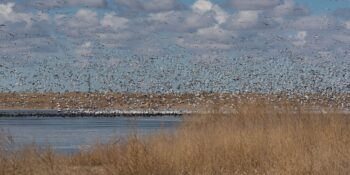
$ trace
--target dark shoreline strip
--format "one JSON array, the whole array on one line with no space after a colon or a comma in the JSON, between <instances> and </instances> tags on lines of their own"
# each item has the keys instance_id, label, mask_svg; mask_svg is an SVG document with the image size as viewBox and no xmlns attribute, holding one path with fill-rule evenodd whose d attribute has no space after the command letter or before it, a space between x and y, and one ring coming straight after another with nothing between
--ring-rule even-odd
<instances>
[{"instance_id":1,"label":"dark shoreline strip","mask_svg":"<svg viewBox=\"0 0 350 175\"><path fill-rule=\"evenodd\" d=\"M145 117L160 116L181 116L186 114L190 114L192 112L184 111L167 111L147 110L143 111L137 110L128 111L116 110L108 110L104 111L100 110L0 110L0 117L122 117L120 116L126 117L130 117L141 116Z\"/></svg>"},{"instance_id":2,"label":"dark shoreline strip","mask_svg":"<svg viewBox=\"0 0 350 175\"><path fill-rule=\"evenodd\" d=\"M153 117L172 116L176 116L180 117L184 115L197 114L212 114L209 112L204 112L204 113L192 111L180 110L167 111L155 110L84 110L78 109L80 110L72 109L70 110L66 109L62 110L56 109L48 110L0 110L0 118L5 117ZM336 113L350 115L350 109L344 109L339 111L333 112ZM323 113L323 111L319 109L310 109L314 113ZM222 113L225 114L225 112Z\"/></svg>"}]
</instances>

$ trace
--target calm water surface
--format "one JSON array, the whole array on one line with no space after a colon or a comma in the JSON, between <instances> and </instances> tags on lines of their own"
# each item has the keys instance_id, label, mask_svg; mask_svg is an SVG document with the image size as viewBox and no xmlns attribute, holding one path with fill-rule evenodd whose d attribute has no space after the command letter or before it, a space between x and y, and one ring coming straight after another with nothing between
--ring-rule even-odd
<instances>
[{"instance_id":1,"label":"calm water surface","mask_svg":"<svg viewBox=\"0 0 350 175\"><path fill-rule=\"evenodd\" d=\"M87 118L67 118L57 117L53 118L37 117L0 118L0 130L13 138L12 147L21 147L21 146L35 143L38 146L43 147L50 145L55 151L62 152L74 152L80 149L88 149L90 145L99 142L104 143L116 139L124 138L130 134L137 132L137 134L142 135L152 134L153 133L160 130L164 130L168 132L174 131L176 127L180 124L182 118L169 116L163 117L131 117L101 118L85 117Z\"/></svg>"}]
</instances>

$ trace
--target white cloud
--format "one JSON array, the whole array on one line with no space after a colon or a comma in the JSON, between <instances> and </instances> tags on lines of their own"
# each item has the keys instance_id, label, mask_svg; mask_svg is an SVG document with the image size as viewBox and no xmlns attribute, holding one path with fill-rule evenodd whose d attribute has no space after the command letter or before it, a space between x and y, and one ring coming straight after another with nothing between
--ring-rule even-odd
<instances>
[{"instance_id":1,"label":"white cloud","mask_svg":"<svg viewBox=\"0 0 350 175\"><path fill-rule=\"evenodd\" d=\"M210 1L204 0L198 0L192 5L192 9L193 11L201 13L210 11L211 9L212 11L213 5Z\"/></svg>"},{"instance_id":2,"label":"white cloud","mask_svg":"<svg viewBox=\"0 0 350 175\"><path fill-rule=\"evenodd\" d=\"M309 11L306 7L299 4L296 4L294 0L284 0L283 3L280 4L274 7L271 11L267 11L269 14L275 18L280 18L282 19L287 16L293 16L291 17L300 16L308 15Z\"/></svg>"},{"instance_id":3,"label":"white cloud","mask_svg":"<svg viewBox=\"0 0 350 175\"><path fill-rule=\"evenodd\" d=\"M103 48L101 51L102 53L104 49L110 48L129 47L129 43L136 42L132 39L142 35L139 33L133 33L130 31L126 30L129 26L130 19L123 17L119 16L114 12L107 12L99 17L96 11L89 9L80 9L72 16L61 14L55 16L57 27L59 31L63 34L65 34L68 39L76 45L76 43L81 43L86 40L89 40L89 42L85 42L77 47L74 53L78 55L88 56L92 54L92 53L96 54L100 52L100 49L92 49L95 48Z\"/></svg>"},{"instance_id":4,"label":"white cloud","mask_svg":"<svg viewBox=\"0 0 350 175\"><path fill-rule=\"evenodd\" d=\"M256 26L259 21L259 16L260 12L259 11L251 10L242 10L244 11L239 11L239 12L231 16L231 17L225 24L226 27L233 29L241 29L250 28Z\"/></svg>"},{"instance_id":5,"label":"white cloud","mask_svg":"<svg viewBox=\"0 0 350 175\"><path fill-rule=\"evenodd\" d=\"M211 26L215 24L216 24L216 20L212 13L197 13L190 11L185 12L175 11L172 11L168 12L162 12L158 13L150 14L147 19L151 24L149 27L154 29L155 30L164 30L171 31L184 32L195 31L200 28L203 28Z\"/></svg>"},{"instance_id":6,"label":"white cloud","mask_svg":"<svg viewBox=\"0 0 350 175\"><path fill-rule=\"evenodd\" d=\"M33 14L29 13L18 13L13 10L15 3L9 3L5 4L0 4L0 23L4 23L9 22L11 23L22 22L22 21L26 23L28 27L32 25L32 23L31 19L35 17L33 17Z\"/></svg>"},{"instance_id":7,"label":"white cloud","mask_svg":"<svg viewBox=\"0 0 350 175\"><path fill-rule=\"evenodd\" d=\"M124 31L120 32L114 32L104 33L102 32L96 33L96 40L105 48L119 48L126 47L128 42L133 42L134 37L137 37L137 34L132 33L128 31Z\"/></svg>"},{"instance_id":8,"label":"white cloud","mask_svg":"<svg viewBox=\"0 0 350 175\"><path fill-rule=\"evenodd\" d=\"M212 12L215 14L214 18L216 19L219 24L221 24L225 22L229 16L229 15L227 12L217 5L212 3L212 2L205 0L197 0L191 7L194 12L199 13L203 13Z\"/></svg>"},{"instance_id":9,"label":"white cloud","mask_svg":"<svg viewBox=\"0 0 350 175\"><path fill-rule=\"evenodd\" d=\"M127 27L129 20L126 18L117 16L114 12L110 13L107 13L103 18L101 21L101 25L104 27L109 27L115 30L123 29L127 28Z\"/></svg>"},{"instance_id":10,"label":"white cloud","mask_svg":"<svg viewBox=\"0 0 350 175\"><path fill-rule=\"evenodd\" d=\"M284 1L284 3L279 5L275 7L274 8L272 11L273 16L280 17L284 16L293 12L295 8L295 4L293 0L288 0Z\"/></svg>"},{"instance_id":11,"label":"white cloud","mask_svg":"<svg viewBox=\"0 0 350 175\"><path fill-rule=\"evenodd\" d=\"M85 28L94 27L99 25L99 20L97 16L97 13L94 11L86 9L80 9L80 10L76 12L76 13L70 21L69 19L68 26L68 27L75 28Z\"/></svg>"},{"instance_id":12,"label":"white cloud","mask_svg":"<svg viewBox=\"0 0 350 175\"><path fill-rule=\"evenodd\" d=\"M229 14L222 9L217 5L210 2L206 0L198 0L191 6L191 10L187 11L167 11L149 14L147 20L154 24L149 27L153 30L162 30L182 32L195 32L199 29L204 28L215 26L215 25L224 23L229 16Z\"/></svg>"},{"instance_id":13,"label":"white cloud","mask_svg":"<svg viewBox=\"0 0 350 175\"><path fill-rule=\"evenodd\" d=\"M191 38L178 38L176 39L176 43L181 46L190 50L191 51L196 51L200 53L207 53L213 50L218 51L224 50L228 50L232 48L230 44L223 43L219 42L214 42L198 39L200 38L196 38L196 36L188 36ZM195 38L192 38L193 37Z\"/></svg>"},{"instance_id":14,"label":"white cloud","mask_svg":"<svg viewBox=\"0 0 350 175\"><path fill-rule=\"evenodd\" d=\"M7 16L13 12L13 8L15 5L15 3L8 3L6 4L0 4L0 14L4 15L4 16L6 15Z\"/></svg>"},{"instance_id":15,"label":"white cloud","mask_svg":"<svg viewBox=\"0 0 350 175\"><path fill-rule=\"evenodd\" d=\"M217 5L215 5L213 6L213 10L215 13L215 18L218 22L220 24L224 23L229 18L229 14Z\"/></svg>"},{"instance_id":16,"label":"white cloud","mask_svg":"<svg viewBox=\"0 0 350 175\"><path fill-rule=\"evenodd\" d=\"M281 2L281 0L230 0L230 3L232 7L237 9L244 10L258 10L263 9L272 8L280 4Z\"/></svg>"},{"instance_id":17,"label":"white cloud","mask_svg":"<svg viewBox=\"0 0 350 175\"><path fill-rule=\"evenodd\" d=\"M346 21L345 24L345 28L350 30L350 21Z\"/></svg>"},{"instance_id":18,"label":"white cloud","mask_svg":"<svg viewBox=\"0 0 350 175\"><path fill-rule=\"evenodd\" d=\"M107 4L105 0L68 0L66 1L68 5L81 5L95 7L103 7L107 5L105 4Z\"/></svg>"},{"instance_id":19,"label":"white cloud","mask_svg":"<svg viewBox=\"0 0 350 175\"><path fill-rule=\"evenodd\" d=\"M79 10L76 14L75 17L76 18L84 22L92 21L96 21L97 19L97 13L95 11L84 9Z\"/></svg>"},{"instance_id":20,"label":"white cloud","mask_svg":"<svg viewBox=\"0 0 350 175\"><path fill-rule=\"evenodd\" d=\"M350 42L350 35L342 34L334 34L336 35L332 35L332 40L333 38L336 42L337 41L349 44Z\"/></svg>"},{"instance_id":21,"label":"white cloud","mask_svg":"<svg viewBox=\"0 0 350 175\"><path fill-rule=\"evenodd\" d=\"M257 11L241 11L237 14L236 18L237 22L238 25L243 26L243 28L256 24L258 20L259 14L259 12Z\"/></svg>"},{"instance_id":22,"label":"white cloud","mask_svg":"<svg viewBox=\"0 0 350 175\"><path fill-rule=\"evenodd\" d=\"M296 35L293 42L292 41L293 45L294 45L298 47L302 47L303 46L307 43L306 39L307 35L307 32L305 31L299 31Z\"/></svg>"},{"instance_id":23,"label":"white cloud","mask_svg":"<svg viewBox=\"0 0 350 175\"><path fill-rule=\"evenodd\" d=\"M206 53L211 52L208 50L215 51L227 51L233 48L232 47L233 37L237 35L236 34L235 32L226 30L221 28L217 25L209 27L203 28L198 29L197 32L193 33L186 34L182 37L178 38L176 38L176 43L181 46L190 49L191 51L195 51L197 53Z\"/></svg>"},{"instance_id":24,"label":"white cloud","mask_svg":"<svg viewBox=\"0 0 350 175\"><path fill-rule=\"evenodd\" d=\"M177 0L115 0L116 3L123 6L127 7L129 11L130 10L140 12L146 11L147 12L155 12L168 11L176 9L181 8L181 4L179 4Z\"/></svg>"},{"instance_id":25,"label":"white cloud","mask_svg":"<svg viewBox=\"0 0 350 175\"><path fill-rule=\"evenodd\" d=\"M150 0L150 2L146 2L143 0L143 8L148 11L161 11L172 10L178 8L179 5L176 0Z\"/></svg>"},{"instance_id":26,"label":"white cloud","mask_svg":"<svg viewBox=\"0 0 350 175\"><path fill-rule=\"evenodd\" d=\"M189 13L185 18L182 25L185 30L196 30L200 28L207 27L212 25L215 23L215 19L211 14L205 13L207 14Z\"/></svg>"},{"instance_id":27,"label":"white cloud","mask_svg":"<svg viewBox=\"0 0 350 175\"><path fill-rule=\"evenodd\" d=\"M336 20L328 16L304 16L306 17L302 17L296 20L291 22L290 26L296 29L307 30L323 30L333 28L336 26Z\"/></svg>"},{"instance_id":28,"label":"white cloud","mask_svg":"<svg viewBox=\"0 0 350 175\"><path fill-rule=\"evenodd\" d=\"M24 4L22 5L33 7L37 9L56 8L74 6L80 6L95 7L99 8L101 7L105 7L107 4L106 0L26 0Z\"/></svg>"},{"instance_id":29,"label":"white cloud","mask_svg":"<svg viewBox=\"0 0 350 175\"><path fill-rule=\"evenodd\" d=\"M65 34L71 38L78 38L82 39L82 37L86 39L91 39L96 31L97 29L101 27L100 19L99 19L97 14L95 11L87 9L79 9L73 16L64 14L59 14L55 16L57 30L63 34Z\"/></svg>"},{"instance_id":30,"label":"white cloud","mask_svg":"<svg viewBox=\"0 0 350 175\"><path fill-rule=\"evenodd\" d=\"M93 45L92 42L88 41L89 42L86 42L79 46L76 50L76 54L79 56L88 57L88 56L92 56L92 49Z\"/></svg>"},{"instance_id":31,"label":"white cloud","mask_svg":"<svg viewBox=\"0 0 350 175\"><path fill-rule=\"evenodd\" d=\"M148 19L152 21L157 21L163 23L167 23L172 17L172 16L176 15L176 12L174 11L167 11L165 12L153 13L149 14Z\"/></svg>"},{"instance_id":32,"label":"white cloud","mask_svg":"<svg viewBox=\"0 0 350 175\"><path fill-rule=\"evenodd\" d=\"M15 9L15 3L7 3L5 4L0 4L0 43L2 39L6 40L11 39L16 39L26 37L32 37L34 38L42 36L47 36L51 26L51 23L49 15L43 12L29 13L18 12L18 9Z\"/></svg>"},{"instance_id":33,"label":"white cloud","mask_svg":"<svg viewBox=\"0 0 350 175\"><path fill-rule=\"evenodd\" d=\"M235 34L233 31L229 31L222 29L217 26L215 26L213 27L203 28L198 30L196 33L197 36L203 39L209 40L222 42L226 42L232 40L232 37L236 35Z\"/></svg>"}]
</instances>

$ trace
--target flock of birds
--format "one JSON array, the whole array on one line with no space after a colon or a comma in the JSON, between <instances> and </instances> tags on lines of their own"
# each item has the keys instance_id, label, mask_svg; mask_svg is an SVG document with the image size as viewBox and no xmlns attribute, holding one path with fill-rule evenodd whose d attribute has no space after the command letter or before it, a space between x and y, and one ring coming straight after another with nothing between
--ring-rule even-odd
<instances>
[{"instance_id":1,"label":"flock of birds","mask_svg":"<svg viewBox=\"0 0 350 175\"><path fill-rule=\"evenodd\" d=\"M315 93L326 94L350 92L350 62L345 59L333 60L326 59L316 62L301 58L297 58L281 53L280 57L251 57L192 59L188 56L151 57L147 56L137 56L109 59L89 59L83 63L73 59L62 59L58 61L50 61L50 58L40 60L29 66L4 58L0 63L0 92L21 92L25 91L36 92L64 92L71 91L94 92L135 92L158 93L187 92L248 92L271 93L276 92L299 93Z\"/></svg>"}]
</instances>

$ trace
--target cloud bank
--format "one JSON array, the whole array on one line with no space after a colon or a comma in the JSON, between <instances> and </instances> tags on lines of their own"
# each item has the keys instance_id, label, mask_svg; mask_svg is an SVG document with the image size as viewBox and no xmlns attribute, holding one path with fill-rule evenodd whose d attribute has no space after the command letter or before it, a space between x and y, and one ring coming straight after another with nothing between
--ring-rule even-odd
<instances>
[{"instance_id":1,"label":"cloud bank","mask_svg":"<svg viewBox=\"0 0 350 175\"><path fill-rule=\"evenodd\" d=\"M52 1L30 0L28 1L13 1L0 4L1 43L5 46L7 41L16 39L18 44L25 37L38 37L39 33L57 44L70 46L66 54L74 55L75 51L84 43L90 41L96 44L92 47L103 46L110 48L127 50L131 54L142 54L139 47L147 47L154 50L163 50L158 48L151 48L156 43L148 43L166 38L165 44L184 48L189 52L202 52L216 48L223 51L236 52L248 52L259 49L264 42L276 46L272 49L278 50L289 47L298 51L297 46L304 46L316 52L321 51L321 47L312 47L312 43L325 37L325 33L331 33L331 39L322 40L322 46L333 46L334 40L339 41L339 36L349 34L350 20L347 8L340 8L331 13L313 14L304 6L292 0L257 0L247 1L229 0L223 4L207 0L198 0L188 5L176 0L147 0L143 1L137 0L115 0L111 1L99 0L58 0ZM55 10L42 11L36 9L37 5L43 8L55 8ZM344 50L348 49L346 45L339 45ZM102 48L98 52L108 52ZM260 48L265 50L270 48ZM53 44L53 47L59 47Z\"/></svg>"}]
</instances>

